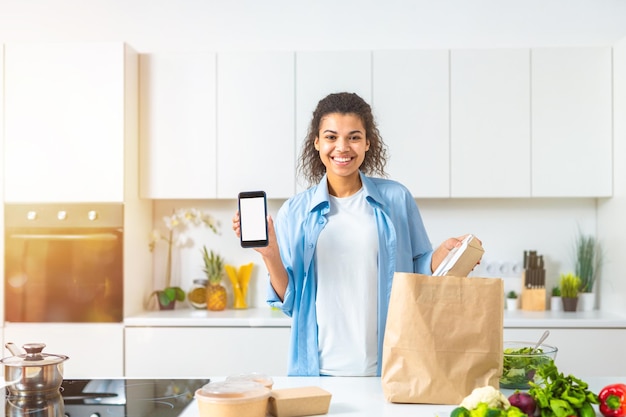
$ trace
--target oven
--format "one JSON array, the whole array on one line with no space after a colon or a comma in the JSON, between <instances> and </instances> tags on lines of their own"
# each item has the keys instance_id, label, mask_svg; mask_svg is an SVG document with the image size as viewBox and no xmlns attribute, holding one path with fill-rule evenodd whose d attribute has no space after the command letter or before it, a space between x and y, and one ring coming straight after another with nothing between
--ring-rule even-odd
<instances>
[{"instance_id":1,"label":"oven","mask_svg":"<svg viewBox=\"0 0 626 417\"><path fill-rule=\"evenodd\" d=\"M56 204L5 204L5 271L4 290L5 322L123 322L123 204Z\"/></svg>"}]
</instances>

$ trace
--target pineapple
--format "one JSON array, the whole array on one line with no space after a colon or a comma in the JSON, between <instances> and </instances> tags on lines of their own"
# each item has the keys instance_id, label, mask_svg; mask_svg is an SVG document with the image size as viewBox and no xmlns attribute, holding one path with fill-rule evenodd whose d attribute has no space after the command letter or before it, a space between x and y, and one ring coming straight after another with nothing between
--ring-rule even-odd
<instances>
[{"instance_id":1,"label":"pineapple","mask_svg":"<svg viewBox=\"0 0 626 417\"><path fill-rule=\"evenodd\" d=\"M208 279L209 283L206 290L207 294L207 310L220 311L226 309L227 299L226 288L221 284L224 268L224 262L223 258L212 251L208 252L206 246L203 246L204 271Z\"/></svg>"}]
</instances>

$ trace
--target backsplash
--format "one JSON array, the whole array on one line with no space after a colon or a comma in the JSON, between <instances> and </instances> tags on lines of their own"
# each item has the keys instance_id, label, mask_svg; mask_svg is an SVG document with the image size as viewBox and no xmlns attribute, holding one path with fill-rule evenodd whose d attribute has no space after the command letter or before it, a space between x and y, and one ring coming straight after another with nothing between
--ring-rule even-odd
<instances>
[{"instance_id":1,"label":"backsplash","mask_svg":"<svg viewBox=\"0 0 626 417\"><path fill-rule=\"evenodd\" d=\"M590 234L596 234L596 199L429 199L417 201L427 230L434 247L449 237L472 233L482 240L485 253L480 265L470 275L489 277L504 277L505 290L521 291L521 279L518 266L523 260L523 251L536 250L544 255L546 265L546 287L549 289L558 282L558 273L573 271L573 255L574 241L578 228ZM189 231L195 246L174 249L172 281L186 290L191 287L193 279L204 277L201 250L202 244L222 255L227 263L237 267L250 262L254 263L248 298L249 307L266 306L267 272L260 255L252 249L242 249L231 227L231 220L237 208L236 199L228 200L154 200L154 224L156 228L163 228L163 217L171 214L173 209L184 208L195 208L208 210L219 222L219 234L214 234L208 228L200 227ZM166 259L166 245L161 245L154 250L154 287L162 286ZM269 199L268 212L274 217L284 200ZM223 282L229 293L229 309L232 305L232 290L230 282L225 276ZM146 237L146 247L149 241Z\"/></svg>"}]
</instances>

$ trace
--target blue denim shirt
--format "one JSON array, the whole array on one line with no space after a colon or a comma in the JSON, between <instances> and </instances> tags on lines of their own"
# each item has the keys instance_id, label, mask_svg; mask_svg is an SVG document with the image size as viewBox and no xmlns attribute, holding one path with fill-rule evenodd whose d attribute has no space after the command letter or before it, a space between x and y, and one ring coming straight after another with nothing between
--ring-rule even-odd
<instances>
[{"instance_id":1,"label":"blue denim shirt","mask_svg":"<svg viewBox=\"0 0 626 417\"><path fill-rule=\"evenodd\" d=\"M282 303L270 283L268 290L268 303L292 317L291 340L288 374L294 376L319 376L319 360L317 332L316 299L317 276L315 261L315 250L318 237L326 224L330 206L326 175L318 185L296 195L284 203L278 213L274 223L282 260L290 279ZM373 209L379 236L378 275L378 375L380 375L382 356L382 348L390 294L394 272L413 272L431 275L432 248L415 201L407 188L395 181L379 178L368 177L360 173L367 201Z\"/></svg>"}]
</instances>

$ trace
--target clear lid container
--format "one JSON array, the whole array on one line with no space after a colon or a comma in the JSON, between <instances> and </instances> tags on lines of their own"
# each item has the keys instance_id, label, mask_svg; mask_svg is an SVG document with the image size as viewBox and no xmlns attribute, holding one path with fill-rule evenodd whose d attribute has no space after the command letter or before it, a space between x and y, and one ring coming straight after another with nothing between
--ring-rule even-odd
<instances>
[{"instance_id":1,"label":"clear lid container","mask_svg":"<svg viewBox=\"0 0 626 417\"><path fill-rule=\"evenodd\" d=\"M227 381L212 382L205 385L196 391L195 395L196 399L206 401L223 403L244 402L268 398L270 394L270 389L258 382L242 380L240 381Z\"/></svg>"},{"instance_id":2,"label":"clear lid container","mask_svg":"<svg viewBox=\"0 0 626 417\"><path fill-rule=\"evenodd\" d=\"M251 381L260 383L266 387L270 389L272 388L274 382L272 378L268 375L262 373L254 372L249 373L245 373L234 375L228 376L225 381Z\"/></svg>"}]
</instances>

